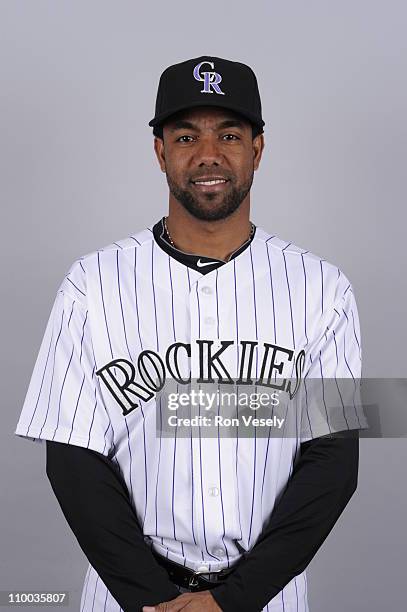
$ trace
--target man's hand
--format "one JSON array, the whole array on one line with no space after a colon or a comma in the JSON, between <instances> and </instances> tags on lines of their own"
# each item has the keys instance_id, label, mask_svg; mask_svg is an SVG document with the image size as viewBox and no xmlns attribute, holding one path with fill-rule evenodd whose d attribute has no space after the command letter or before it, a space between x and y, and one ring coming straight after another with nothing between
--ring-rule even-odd
<instances>
[{"instance_id":1,"label":"man's hand","mask_svg":"<svg viewBox=\"0 0 407 612\"><path fill-rule=\"evenodd\" d=\"M177 612L181 610L187 612L222 612L222 609L220 608L209 590L207 591L203 591L191 593L184 593L170 601L160 603L160 604L154 607L148 606L143 606L142 612Z\"/></svg>"}]
</instances>

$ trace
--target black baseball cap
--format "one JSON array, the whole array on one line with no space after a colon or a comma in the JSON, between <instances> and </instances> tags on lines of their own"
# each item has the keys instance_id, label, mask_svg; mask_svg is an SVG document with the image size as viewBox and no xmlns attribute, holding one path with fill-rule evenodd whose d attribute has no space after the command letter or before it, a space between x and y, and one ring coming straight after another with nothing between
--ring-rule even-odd
<instances>
[{"instance_id":1,"label":"black baseball cap","mask_svg":"<svg viewBox=\"0 0 407 612\"><path fill-rule=\"evenodd\" d=\"M149 122L149 126L156 128L167 118L180 111L199 106L214 106L228 109L237 112L263 131L264 122L262 118L260 96L256 77L252 69L245 64L212 56L201 56L167 67L161 75L158 87L154 118Z\"/></svg>"}]
</instances>

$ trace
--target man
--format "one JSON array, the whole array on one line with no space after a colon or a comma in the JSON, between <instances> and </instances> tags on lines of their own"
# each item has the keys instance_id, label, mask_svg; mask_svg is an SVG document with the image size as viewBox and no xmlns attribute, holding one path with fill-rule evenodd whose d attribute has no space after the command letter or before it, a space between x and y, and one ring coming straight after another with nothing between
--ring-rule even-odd
<instances>
[{"instance_id":1,"label":"man","mask_svg":"<svg viewBox=\"0 0 407 612\"><path fill-rule=\"evenodd\" d=\"M345 402L337 381L344 377L355 381L360 375L361 359L359 321L352 288L345 275L333 265L259 228L250 221L250 189L264 149L263 122L256 76L247 65L205 55L171 66L160 77L153 128L155 154L169 186L169 214L148 228L78 259L60 284L15 434L47 442L47 474L66 518L90 562L82 593L81 610L195 612L307 611L308 607L305 569L333 527L357 486L359 419L354 400ZM277 392L278 401L266 408L267 426L256 425L242 436L240 427L242 389L252 399L259 389ZM240 431L222 435L219 424L213 436L205 432L204 415L211 424L224 408L219 393L225 386L237 393L233 409ZM197 427L190 418L186 433L178 423L172 428L172 400L181 398L183 389L189 391L189 407L199 420ZM340 415L331 413L324 383L335 379L333 406L340 405ZM309 392L312 380L324 381L323 396ZM207 391L217 385L217 397Z\"/></svg>"}]
</instances>

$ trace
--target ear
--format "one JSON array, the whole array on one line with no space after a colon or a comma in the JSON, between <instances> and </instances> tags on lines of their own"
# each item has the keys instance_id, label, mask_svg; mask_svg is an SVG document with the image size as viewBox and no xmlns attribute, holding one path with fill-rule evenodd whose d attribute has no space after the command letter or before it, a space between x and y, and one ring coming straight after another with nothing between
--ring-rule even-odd
<instances>
[{"instance_id":1,"label":"ear","mask_svg":"<svg viewBox=\"0 0 407 612\"><path fill-rule=\"evenodd\" d=\"M254 171L255 170L257 170L260 164L261 159L265 144L264 141L264 135L262 134L258 134L253 140Z\"/></svg>"},{"instance_id":2,"label":"ear","mask_svg":"<svg viewBox=\"0 0 407 612\"><path fill-rule=\"evenodd\" d=\"M164 142L162 138L155 137L154 140L154 148L156 156L162 172L166 172L165 161Z\"/></svg>"}]
</instances>

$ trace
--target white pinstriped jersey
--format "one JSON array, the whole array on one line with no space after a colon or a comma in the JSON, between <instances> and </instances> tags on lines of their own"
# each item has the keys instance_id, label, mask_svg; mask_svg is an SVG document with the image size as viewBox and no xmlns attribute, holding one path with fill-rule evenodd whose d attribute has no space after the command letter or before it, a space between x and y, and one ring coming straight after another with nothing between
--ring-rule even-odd
<instances>
[{"instance_id":1,"label":"white pinstriped jersey","mask_svg":"<svg viewBox=\"0 0 407 612\"><path fill-rule=\"evenodd\" d=\"M211 569L228 567L253 547L293 471L300 442L330 432L312 428L312 410L303 421L296 438L272 437L163 437L156 432L156 418L163 408L154 396L124 415L120 405L96 372L116 358L136 364L141 351L151 351L163 357L169 346L177 342L190 346L190 354L181 351L180 369L199 377L198 339L233 341L221 357L232 375L237 378L243 340L254 341L253 370L258 377L265 343L287 348L294 356L305 350L303 377L358 378L362 374L359 321L353 291L348 279L337 267L257 227L253 241L240 255L206 275L186 266L165 253L153 238L152 226L75 261L58 289L15 433L37 441L47 439L90 448L115 460L125 481L146 541L159 553L194 570L204 565ZM81 610L119 612L120 607L90 564L83 585ZM272 612L304 612L308 610L306 572L296 577L263 609ZM294 358L284 363L284 375L293 376Z\"/></svg>"}]
</instances>

